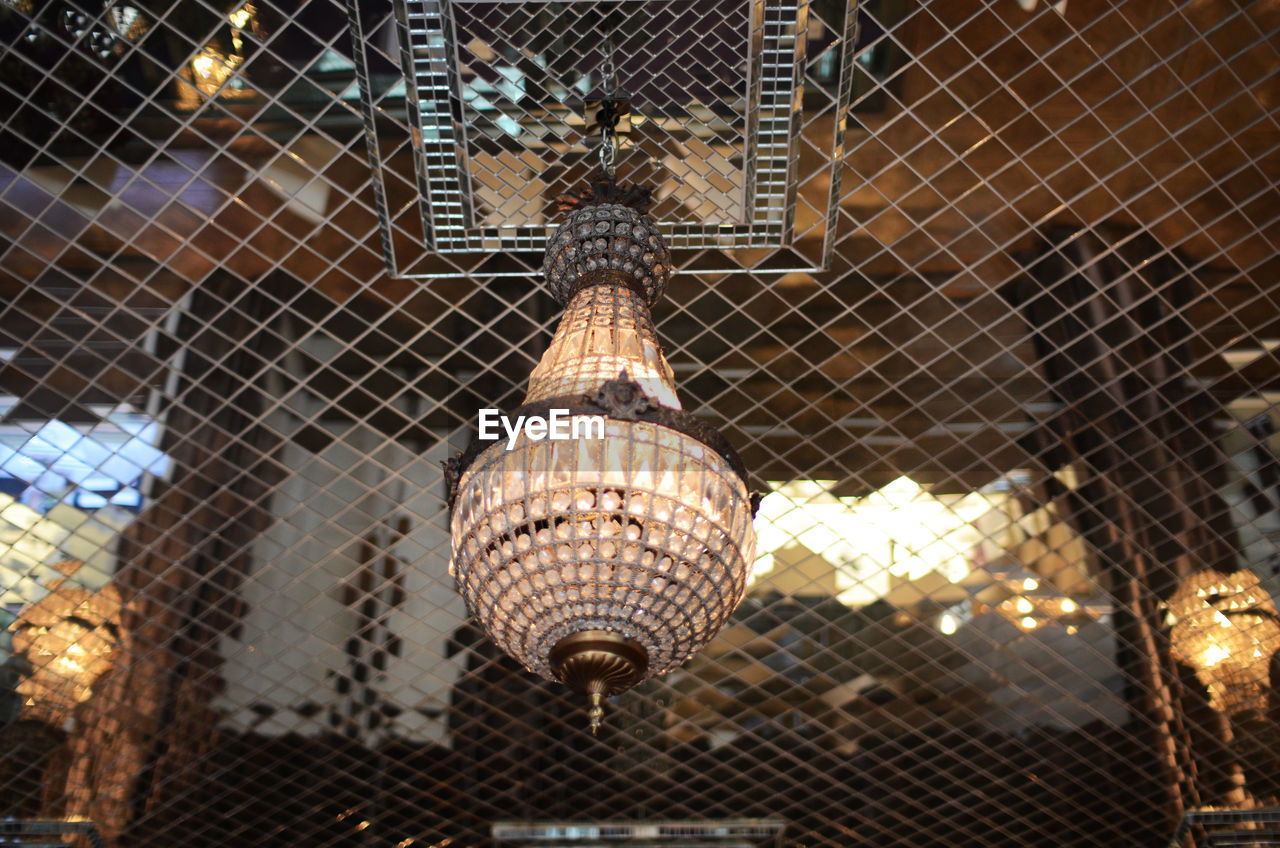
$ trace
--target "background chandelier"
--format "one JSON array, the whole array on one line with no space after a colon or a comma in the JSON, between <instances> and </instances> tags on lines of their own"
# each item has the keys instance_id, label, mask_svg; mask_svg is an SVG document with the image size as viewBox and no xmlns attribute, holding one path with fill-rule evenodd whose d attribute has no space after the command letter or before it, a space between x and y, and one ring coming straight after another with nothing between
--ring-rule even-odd
<instances>
[{"instance_id":1,"label":"background chandelier","mask_svg":"<svg viewBox=\"0 0 1280 848\"><path fill-rule=\"evenodd\" d=\"M1187 576L1168 602L1168 620L1174 657L1192 666L1207 689L1212 707L1228 716L1249 712L1266 713L1270 683L1269 659L1280 649L1280 617L1268 592L1254 572L1244 568L1230 574L1213 571L1200 571Z\"/></svg>"},{"instance_id":2,"label":"background chandelier","mask_svg":"<svg viewBox=\"0 0 1280 848\"><path fill-rule=\"evenodd\" d=\"M97 680L114 665L121 642L121 601L115 586L109 585L97 592L88 591L61 578L51 583L49 594L24 608L11 626L13 650L22 676L15 689L21 698L21 713L24 718L39 720L56 727L64 727L74 715L77 706L92 697ZM74 560L57 564L53 567L69 576L83 564Z\"/></svg>"},{"instance_id":3,"label":"background chandelier","mask_svg":"<svg viewBox=\"0 0 1280 848\"><path fill-rule=\"evenodd\" d=\"M754 554L753 506L742 462L720 433L680 408L671 369L660 349L649 310L664 292L670 273L670 255L654 223L632 207L613 202L592 202L574 211L551 239L543 267L547 284L566 312L547 351L532 373L524 405L514 414L546 416L551 408L605 417L605 437L533 441L523 432L509 451L505 440L478 442L448 464L453 555L450 570L470 611L497 645L530 671L591 697L591 729L599 727L602 699L682 664L714 637L741 598Z\"/></svg>"}]
</instances>

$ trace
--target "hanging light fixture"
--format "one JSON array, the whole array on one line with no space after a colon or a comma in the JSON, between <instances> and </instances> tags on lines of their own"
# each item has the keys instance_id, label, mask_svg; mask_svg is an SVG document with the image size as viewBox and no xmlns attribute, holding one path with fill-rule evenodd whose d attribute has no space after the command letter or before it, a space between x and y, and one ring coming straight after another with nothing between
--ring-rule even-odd
<instances>
[{"instance_id":1,"label":"hanging light fixture","mask_svg":"<svg viewBox=\"0 0 1280 848\"><path fill-rule=\"evenodd\" d=\"M1175 658L1193 667L1199 679L1206 687L1213 708L1229 716L1252 711L1266 713L1270 686L1269 660L1280 648L1280 621L1275 604L1255 573L1246 568L1229 574L1212 571L1196 572L1183 580L1177 592L1169 599L1167 622L1170 626L1170 637Z\"/></svg>"},{"instance_id":2,"label":"hanging light fixture","mask_svg":"<svg viewBox=\"0 0 1280 848\"><path fill-rule=\"evenodd\" d=\"M525 428L510 440L478 441L446 466L451 497L452 573L469 610L499 647L530 671L590 697L592 731L598 729L604 698L679 666L714 637L742 597L755 552L754 504L741 460L719 432L680 408L672 372L660 348L649 311L665 290L670 274L670 255L653 221L627 204L603 201L601 194L571 213L550 242L543 268L548 287L566 311L550 345L532 374L524 405L507 418L551 418L553 410L602 422L598 432L557 440Z\"/></svg>"},{"instance_id":3,"label":"hanging light fixture","mask_svg":"<svg viewBox=\"0 0 1280 848\"><path fill-rule=\"evenodd\" d=\"M109 585L100 591L91 592L58 579L44 599L26 606L11 625L14 655L24 658L24 673L15 690L22 699L22 716L62 727L73 715L76 706L91 698L96 681L113 666L121 641L119 622L121 610L120 598L114 586ZM70 574L82 563L70 561L53 567Z\"/></svg>"}]
</instances>

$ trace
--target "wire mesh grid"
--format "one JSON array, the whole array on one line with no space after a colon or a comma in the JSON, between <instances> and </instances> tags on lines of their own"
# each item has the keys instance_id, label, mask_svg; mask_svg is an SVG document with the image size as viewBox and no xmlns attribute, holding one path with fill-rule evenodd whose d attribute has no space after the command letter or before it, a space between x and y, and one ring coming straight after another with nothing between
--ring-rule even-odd
<instances>
[{"instance_id":1,"label":"wire mesh grid","mask_svg":"<svg viewBox=\"0 0 1280 848\"><path fill-rule=\"evenodd\" d=\"M394 11L389 3L267 2L244 4L6 0L0 4L0 230L0 564L4 596L2 815L40 821L90 820L110 845L488 845L492 821L693 821L755 817L786 821L786 845L1165 845L1188 809L1274 805L1280 768L1276 689L1214 709L1210 669L1278 662L1263 650L1228 650L1213 626L1233 627L1229 592L1204 599L1221 614L1172 651L1168 602L1191 574L1251 569L1274 596L1280 534L1280 337L1277 76L1280 11L1272 2L1090 2L802 3L811 40L846 49L837 21L856 15L858 38L846 113L803 108L793 132L797 243L722 252L688 249L655 319L684 406L724 431L762 489L758 557L747 596L719 638L683 668L615 699L599 739L587 733L580 700L525 674L480 637L447 576L449 537L439 462L464 444L480 407L515 408L559 315L530 273L542 258L530 249L442 255L425 250ZM378 192L394 249L449 276L410 281L387 274ZM676 113L688 103L688 80L664 77L646 107ZM827 52L804 56L805 87L834 103ZM799 274L827 236L821 216L837 186L830 269ZM365 114L350 31L360 32L372 100ZM523 152L494 133L496 158ZM370 166L365 117L379 142ZM593 21L582 3L554 8Z\"/></svg>"}]
</instances>

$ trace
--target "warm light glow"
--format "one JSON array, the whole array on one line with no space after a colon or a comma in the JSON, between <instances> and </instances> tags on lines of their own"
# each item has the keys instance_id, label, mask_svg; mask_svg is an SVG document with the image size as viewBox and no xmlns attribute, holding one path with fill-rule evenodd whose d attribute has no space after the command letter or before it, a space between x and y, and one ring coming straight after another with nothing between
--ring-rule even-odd
<instances>
[{"instance_id":1,"label":"warm light glow","mask_svg":"<svg viewBox=\"0 0 1280 848\"><path fill-rule=\"evenodd\" d=\"M945 635L951 635L955 634L958 628L958 623L954 615L948 614L943 614L940 619L939 624L939 631Z\"/></svg>"},{"instance_id":2,"label":"warm light glow","mask_svg":"<svg viewBox=\"0 0 1280 848\"><path fill-rule=\"evenodd\" d=\"M1026 578L1023 582L1023 589L1026 591L1036 591L1039 587L1039 582L1033 578Z\"/></svg>"},{"instance_id":3,"label":"warm light glow","mask_svg":"<svg viewBox=\"0 0 1280 848\"><path fill-rule=\"evenodd\" d=\"M212 78L214 74L214 70L218 63L214 56L207 53L203 53L192 60L192 66L196 73L202 77L207 79Z\"/></svg>"},{"instance_id":4,"label":"warm light glow","mask_svg":"<svg viewBox=\"0 0 1280 848\"><path fill-rule=\"evenodd\" d=\"M837 497L830 493L835 481L805 480L772 483L772 491L762 502L756 524L761 554L753 568L753 579L771 582L769 575L777 566L778 551L801 549L822 560L814 565L827 573L831 593L847 606L860 607L888 597L894 585L940 577L954 585L972 574L971 553L988 541L989 526L982 522L1008 524L1003 514L1009 499L1003 494L978 493L934 496L905 476L863 497Z\"/></svg>"},{"instance_id":5,"label":"warm light glow","mask_svg":"<svg viewBox=\"0 0 1280 848\"><path fill-rule=\"evenodd\" d=\"M243 39L241 33L253 23L256 11L253 5L248 4L230 13L228 19L232 27L232 43L237 56L241 55L243 50Z\"/></svg>"},{"instance_id":6,"label":"warm light glow","mask_svg":"<svg viewBox=\"0 0 1280 848\"><path fill-rule=\"evenodd\" d=\"M248 26L254 14L253 7L246 5L228 15L228 19L232 26L239 29L243 29Z\"/></svg>"},{"instance_id":7,"label":"warm light glow","mask_svg":"<svg viewBox=\"0 0 1280 848\"><path fill-rule=\"evenodd\" d=\"M1054 626L1065 627L1067 618L1082 614L1096 621L1103 613L1098 605L1084 605L1065 595L1052 585L1040 582L1038 592L1026 594L1014 594L995 604L995 610L1020 627L1028 629L1024 620L1029 618L1035 622L1034 626L1038 628ZM1025 582L1022 578L1010 581L1014 586L1022 587ZM1078 629L1071 629L1074 634Z\"/></svg>"},{"instance_id":8,"label":"warm light glow","mask_svg":"<svg viewBox=\"0 0 1280 848\"><path fill-rule=\"evenodd\" d=\"M663 406L674 409L682 408L674 387L674 375L661 350L647 307L633 291L617 286L590 287L578 294L569 305L550 345L531 375L526 400L594 395L605 381L614 380L623 371L644 390L645 394Z\"/></svg>"},{"instance_id":9,"label":"warm light glow","mask_svg":"<svg viewBox=\"0 0 1280 848\"><path fill-rule=\"evenodd\" d=\"M1023 628L1027 630L1033 630L1037 625L1037 620L1029 616L1023 618L1020 623Z\"/></svg>"},{"instance_id":10,"label":"warm light glow","mask_svg":"<svg viewBox=\"0 0 1280 848\"><path fill-rule=\"evenodd\" d=\"M196 108L201 101L196 92L205 97L217 97L237 98L251 96L253 91L239 85L240 79L234 75L245 58L237 52L227 57L211 45L206 47L190 61L190 77L195 90L189 85L184 85L180 91L180 99L184 108Z\"/></svg>"},{"instance_id":11,"label":"warm light glow","mask_svg":"<svg viewBox=\"0 0 1280 848\"><path fill-rule=\"evenodd\" d=\"M241 60L239 56L226 57L211 47L207 47L192 60L191 64L197 89L207 96L215 96L230 77Z\"/></svg>"},{"instance_id":12,"label":"warm light glow","mask_svg":"<svg viewBox=\"0 0 1280 848\"><path fill-rule=\"evenodd\" d=\"M56 664L60 673L78 674L82 673L86 670L84 665L70 657L65 656L57 658Z\"/></svg>"},{"instance_id":13,"label":"warm light glow","mask_svg":"<svg viewBox=\"0 0 1280 848\"><path fill-rule=\"evenodd\" d=\"M453 570L467 601L486 613L485 624L496 643L548 676L546 653L529 653L535 644L546 650L576 627L572 618L550 613L567 600L579 605L587 618L645 643L656 674L680 664L713 636L740 598L755 545L746 487L719 456L689 436L648 423L607 420L604 439L530 442L523 434L510 453L501 442L477 459L461 488L453 518L454 538L460 540Z\"/></svg>"},{"instance_id":14,"label":"warm light glow","mask_svg":"<svg viewBox=\"0 0 1280 848\"><path fill-rule=\"evenodd\" d=\"M1229 659L1231 655L1230 650L1223 646L1216 644L1212 644L1205 650L1203 661L1205 667L1212 667L1225 660Z\"/></svg>"}]
</instances>

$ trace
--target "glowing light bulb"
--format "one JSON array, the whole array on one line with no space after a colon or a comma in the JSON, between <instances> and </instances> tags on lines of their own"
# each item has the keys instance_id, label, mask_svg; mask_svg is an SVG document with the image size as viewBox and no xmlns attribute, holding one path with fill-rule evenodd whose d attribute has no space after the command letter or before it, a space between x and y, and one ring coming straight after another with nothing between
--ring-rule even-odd
<instances>
[{"instance_id":1,"label":"glowing light bulb","mask_svg":"<svg viewBox=\"0 0 1280 848\"><path fill-rule=\"evenodd\" d=\"M1212 667L1225 660L1229 659L1231 655L1230 650L1224 646L1216 644L1212 644L1204 651L1204 665L1207 667Z\"/></svg>"},{"instance_id":2,"label":"glowing light bulb","mask_svg":"<svg viewBox=\"0 0 1280 848\"><path fill-rule=\"evenodd\" d=\"M61 671L73 674L83 672L85 669L81 663L69 657L64 656L57 659L57 663L60 667Z\"/></svg>"},{"instance_id":3,"label":"glowing light bulb","mask_svg":"<svg viewBox=\"0 0 1280 848\"><path fill-rule=\"evenodd\" d=\"M206 53L202 53L194 58L192 62L193 69L202 77L207 79L213 76L213 72L215 67L215 59L210 55Z\"/></svg>"}]
</instances>

